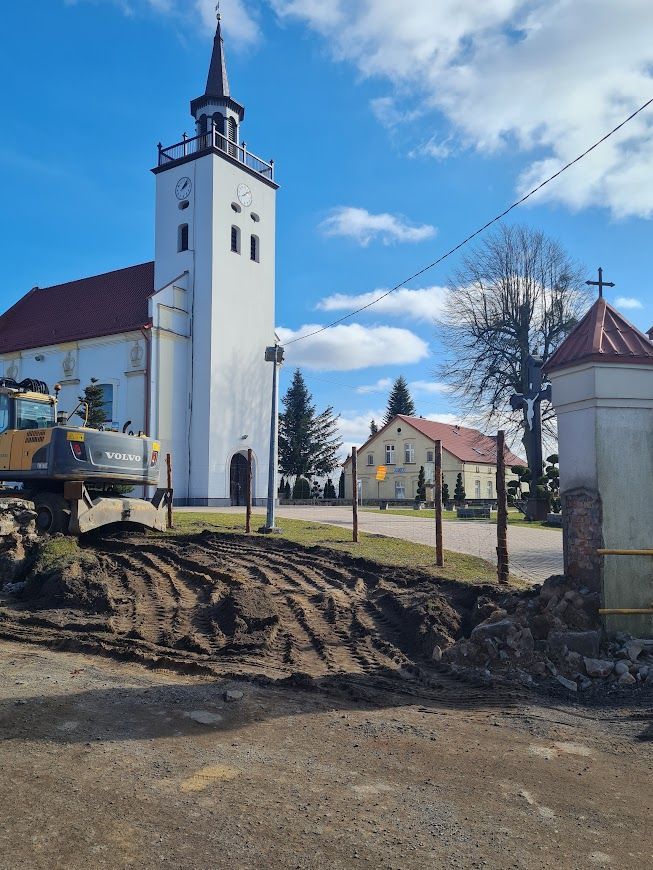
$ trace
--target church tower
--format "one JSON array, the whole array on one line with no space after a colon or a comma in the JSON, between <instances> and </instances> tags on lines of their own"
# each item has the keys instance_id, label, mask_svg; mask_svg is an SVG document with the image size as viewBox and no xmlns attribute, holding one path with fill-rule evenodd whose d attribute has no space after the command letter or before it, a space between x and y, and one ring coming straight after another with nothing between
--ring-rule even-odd
<instances>
[{"instance_id":1,"label":"church tower","mask_svg":"<svg viewBox=\"0 0 653 870\"><path fill-rule=\"evenodd\" d=\"M254 498L257 503L265 502L270 428L271 366L265 362L265 347L274 343L275 284L275 198L274 165L255 156L241 139L241 126L246 110L232 97L228 79L221 23L219 16L205 93L190 103L196 133L169 147L160 146L156 177L155 291L152 302L150 431L155 432L173 456L175 501L197 505L226 505L245 502L245 458L250 448L254 456Z\"/></svg>"}]
</instances>

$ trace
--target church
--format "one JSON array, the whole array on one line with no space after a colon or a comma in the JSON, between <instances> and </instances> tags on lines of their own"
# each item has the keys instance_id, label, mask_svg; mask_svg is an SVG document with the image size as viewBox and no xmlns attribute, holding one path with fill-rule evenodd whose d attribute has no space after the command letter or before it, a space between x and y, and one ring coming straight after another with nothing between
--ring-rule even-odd
<instances>
[{"instance_id":1,"label":"church","mask_svg":"<svg viewBox=\"0 0 653 870\"><path fill-rule=\"evenodd\" d=\"M253 493L256 504L266 502L272 378L272 365L264 360L266 347L275 344L275 200L274 164L256 157L240 137L246 109L231 96L219 17L205 92L190 103L196 134L168 147L159 144L154 176L156 185L154 261L46 288L33 288L0 317L0 376L17 379L32 378L61 386L59 409L71 412L92 377L102 385L107 425L120 430L143 432L161 440L162 452L172 454L175 504L207 506L244 504L247 451L252 448L254 460Z\"/></svg>"}]
</instances>

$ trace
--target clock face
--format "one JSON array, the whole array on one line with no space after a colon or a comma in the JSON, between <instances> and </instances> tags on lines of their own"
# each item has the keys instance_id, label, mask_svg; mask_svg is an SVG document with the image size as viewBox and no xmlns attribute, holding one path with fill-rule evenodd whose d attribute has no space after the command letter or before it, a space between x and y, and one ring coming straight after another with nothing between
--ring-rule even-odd
<instances>
[{"instance_id":1,"label":"clock face","mask_svg":"<svg viewBox=\"0 0 653 870\"><path fill-rule=\"evenodd\" d=\"M238 185L237 191L237 195L240 202L243 206L247 207L251 206L253 201L253 197L252 193L250 189L245 183Z\"/></svg>"},{"instance_id":2,"label":"clock face","mask_svg":"<svg viewBox=\"0 0 653 870\"><path fill-rule=\"evenodd\" d=\"M188 198L192 190L192 184L191 179L187 177L184 177L179 179L176 186L175 191L176 196L179 200L183 200Z\"/></svg>"}]
</instances>

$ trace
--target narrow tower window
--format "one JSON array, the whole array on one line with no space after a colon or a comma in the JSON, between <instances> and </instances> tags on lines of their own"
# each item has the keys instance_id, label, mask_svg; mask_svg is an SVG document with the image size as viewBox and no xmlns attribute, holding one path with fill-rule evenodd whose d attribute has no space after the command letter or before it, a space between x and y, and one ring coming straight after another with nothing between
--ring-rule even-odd
<instances>
[{"instance_id":1,"label":"narrow tower window","mask_svg":"<svg viewBox=\"0 0 653 870\"><path fill-rule=\"evenodd\" d=\"M183 252L189 250L189 224L183 224L179 226L178 239L178 252Z\"/></svg>"},{"instance_id":2,"label":"narrow tower window","mask_svg":"<svg viewBox=\"0 0 653 870\"><path fill-rule=\"evenodd\" d=\"M240 231L238 227L232 225L231 230L231 251L235 253L240 253Z\"/></svg>"},{"instance_id":3,"label":"narrow tower window","mask_svg":"<svg viewBox=\"0 0 653 870\"><path fill-rule=\"evenodd\" d=\"M259 237L255 235L251 235L250 248L250 259L255 262L259 262Z\"/></svg>"},{"instance_id":4,"label":"narrow tower window","mask_svg":"<svg viewBox=\"0 0 653 870\"><path fill-rule=\"evenodd\" d=\"M221 113L217 112L213 116L213 122L217 133L224 137L225 134L225 118ZM224 148L224 144L223 140L218 137L217 142L217 147Z\"/></svg>"},{"instance_id":5,"label":"narrow tower window","mask_svg":"<svg viewBox=\"0 0 653 870\"><path fill-rule=\"evenodd\" d=\"M228 120L228 137L231 143L237 143L237 125L235 120L232 116ZM237 156L237 149L235 145L229 145L229 152L231 156Z\"/></svg>"},{"instance_id":6,"label":"narrow tower window","mask_svg":"<svg viewBox=\"0 0 653 870\"><path fill-rule=\"evenodd\" d=\"M206 114L202 114L199 119L198 125L200 126L198 131L200 136L205 135L208 130L208 120Z\"/></svg>"}]
</instances>

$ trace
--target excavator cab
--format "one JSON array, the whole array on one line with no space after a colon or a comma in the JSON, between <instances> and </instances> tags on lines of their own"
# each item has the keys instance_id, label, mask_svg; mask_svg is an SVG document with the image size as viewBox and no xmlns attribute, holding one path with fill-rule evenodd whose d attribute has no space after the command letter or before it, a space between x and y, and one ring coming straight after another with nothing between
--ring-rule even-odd
<instances>
[{"instance_id":1,"label":"excavator cab","mask_svg":"<svg viewBox=\"0 0 653 870\"><path fill-rule=\"evenodd\" d=\"M29 379L20 382L0 377L0 482L21 485L21 496L35 504L38 528L44 532L63 532L81 534L118 521L162 530L168 522L165 510L172 500L172 490L160 487L160 443L145 436L98 430L70 424L68 414L57 414L58 384L52 397L45 383ZM131 488L157 486L154 498L150 501L121 494Z\"/></svg>"}]
</instances>

